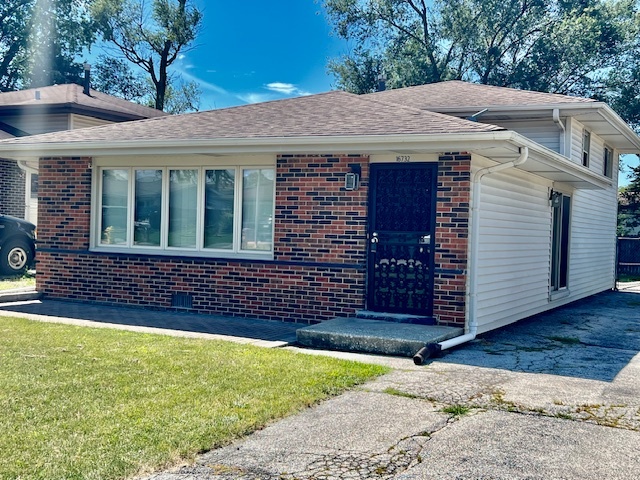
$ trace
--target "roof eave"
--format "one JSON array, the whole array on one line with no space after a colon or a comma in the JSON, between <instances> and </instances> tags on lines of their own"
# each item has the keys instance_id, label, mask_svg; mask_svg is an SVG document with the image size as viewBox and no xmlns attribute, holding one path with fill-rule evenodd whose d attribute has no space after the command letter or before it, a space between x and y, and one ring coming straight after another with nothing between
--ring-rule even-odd
<instances>
[{"instance_id":1,"label":"roof eave","mask_svg":"<svg viewBox=\"0 0 640 480\"><path fill-rule=\"evenodd\" d=\"M598 113L603 119L608 122L628 141L631 146L627 147L618 148L619 152L624 154L629 153L636 154L640 153L640 137L634 131L610 106L603 102L595 101L590 102L573 102L555 103L532 105L500 105L466 106L426 109L426 110L449 114L470 115L488 107L488 112L482 114L484 118L490 119L493 114L517 113L538 114L546 114L558 110L561 116L567 116L578 115L586 111Z\"/></svg>"},{"instance_id":2,"label":"roof eave","mask_svg":"<svg viewBox=\"0 0 640 480\"><path fill-rule=\"evenodd\" d=\"M129 111L111 109L108 107L98 107L72 102L66 102L62 103L56 103L30 104L17 106L13 105L9 106L0 106L0 113L7 116L14 115L18 116L27 115L75 114L93 117L113 122L129 121L160 117L163 115L149 116Z\"/></svg>"},{"instance_id":3,"label":"roof eave","mask_svg":"<svg viewBox=\"0 0 640 480\"><path fill-rule=\"evenodd\" d=\"M287 154L302 153L325 153L329 150L342 153L375 153L402 148L426 147L433 152L450 151L453 144L465 151L470 148L478 141L503 141L511 137L513 132L507 131L437 134L320 136L276 137L255 137L167 140L149 139L142 139L131 141L96 141L37 143L23 143L19 145L0 145L0 157L19 158L29 157L33 158L59 156L107 156L177 154L206 154L279 153Z\"/></svg>"},{"instance_id":4,"label":"roof eave","mask_svg":"<svg viewBox=\"0 0 640 480\"><path fill-rule=\"evenodd\" d=\"M550 178L558 178L558 174L562 172L562 182L572 184L580 188L606 188L612 186L612 181L523 136L513 131L502 130L488 132L410 135L325 136L238 138L191 140L144 140L121 142L106 141L92 142L7 145L0 144L0 157L31 160L43 157L82 157L148 155L177 155L200 154L219 155L246 154L303 154L350 153L369 154L410 151L425 153L440 153L453 151L479 153L500 162L512 160L518 156L521 147L528 146L531 156ZM545 173L531 169L525 163L520 169L545 177ZM501 155L490 155L499 148Z\"/></svg>"}]
</instances>

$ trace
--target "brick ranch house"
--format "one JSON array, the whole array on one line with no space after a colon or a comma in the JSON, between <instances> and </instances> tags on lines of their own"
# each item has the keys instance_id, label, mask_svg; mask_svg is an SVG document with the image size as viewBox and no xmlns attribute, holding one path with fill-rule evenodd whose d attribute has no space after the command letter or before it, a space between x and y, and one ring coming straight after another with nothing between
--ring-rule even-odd
<instances>
[{"instance_id":1,"label":"brick ranch house","mask_svg":"<svg viewBox=\"0 0 640 480\"><path fill-rule=\"evenodd\" d=\"M45 133L83 128L100 125L165 116L163 112L99 92L90 88L90 77L86 70L85 85L70 84L50 86L19 91L0 93L0 139L23 137ZM37 159L18 162L12 159L0 157L0 213L28 220L37 224L38 163Z\"/></svg>"},{"instance_id":2,"label":"brick ranch house","mask_svg":"<svg viewBox=\"0 0 640 480\"><path fill-rule=\"evenodd\" d=\"M309 323L353 315L360 310L406 313L431 318L440 325L464 326L468 332L480 333L614 287L617 171L619 153L640 152L640 139L607 105L593 100L452 81L360 96L338 91L291 99L3 141L0 145L0 156L40 161L40 210L37 289L50 298L113 303Z\"/></svg>"}]
</instances>

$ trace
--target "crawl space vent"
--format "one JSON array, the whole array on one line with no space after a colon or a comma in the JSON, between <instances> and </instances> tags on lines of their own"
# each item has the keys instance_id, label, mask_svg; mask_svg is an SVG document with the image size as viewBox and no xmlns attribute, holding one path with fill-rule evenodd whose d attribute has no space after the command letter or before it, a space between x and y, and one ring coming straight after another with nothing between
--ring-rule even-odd
<instances>
[{"instance_id":1,"label":"crawl space vent","mask_svg":"<svg viewBox=\"0 0 640 480\"><path fill-rule=\"evenodd\" d=\"M171 307L175 308L188 309L193 309L193 295L184 293L173 293L171 299Z\"/></svg>"}]
</instances>

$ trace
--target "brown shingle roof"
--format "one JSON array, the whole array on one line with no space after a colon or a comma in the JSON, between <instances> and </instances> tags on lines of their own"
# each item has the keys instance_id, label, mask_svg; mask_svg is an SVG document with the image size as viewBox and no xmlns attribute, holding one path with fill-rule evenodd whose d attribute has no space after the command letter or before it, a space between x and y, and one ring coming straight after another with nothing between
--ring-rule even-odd
<instances>
[{"instance_id":1,"label":"brown shingle roof","mask_svg":"<svg viewBox=\"0 0 640 480\"><path fill-rule=\"evenodd\" d=\"M75 84L65 84L12 92L0 92L0 111L19 108L24 109L43 107L73 107L100 112L120 114L130 117L143 118L154 118L168 115L161 111L93 90L90 90L90 95L84 95L82 86Z\"/></svg>"},{"instance_id":2,"label":"brown shingle roof","mask_svg":"<svg viewBox=\"0 0 640 480\"><path fill-rule=\"evenodd\" d=\"M202 112L158 118L41 135L25 139L9 140L3 143L44 143L108 142L148 140L194 140L223 138L257 138L321 136L440 134L451 133L473 133L505 130L503 128L488 124L475 123L450 116L387 103L341 91Z\"/></svg>"},{"instance_id":3,"label":"brown shingle roof","mask_svg":"<svg viewBox=\"0 0 640 480\"><path fill-rule=\"evenodd\" d=\"M494 106L540 106L562 104L570 104L594 102L592 99L555 94L521 90L510 88L470 83L462 81L447 81L373 93L364 96L371 98L433 111L459 109L480 109Z\"/></svg>"}]
</instances>

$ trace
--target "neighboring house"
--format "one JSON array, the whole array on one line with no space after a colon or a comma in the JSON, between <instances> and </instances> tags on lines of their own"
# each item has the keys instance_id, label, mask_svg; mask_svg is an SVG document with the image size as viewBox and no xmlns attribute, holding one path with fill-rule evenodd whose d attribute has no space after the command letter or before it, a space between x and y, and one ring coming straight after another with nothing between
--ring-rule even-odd
<instances>
[{"instance_id":1,"label":"neighboring house","mask_svg":"<svg viewBox=\"0 0 640 480\"><path fill-rule=\"evenodd\" d=\"M12 92L0 93L0 139L29 136L43 133L76 129L99 125L164 116L163 112L95 91L85 86L73 84L65 84ZM38 165L37 159L24 162L18 162L0 157L0 213L22 218L37 224Z\"/></svg>"},{"instance_id":2,"label":"neighboring house","mask_svg":"<svg viewBox=\"0 0 640 480\"><path fill-rule=\"evenodd\" d=\"M617 166L619 153L640 152L640 138L606 105L593 100L456 82L448 82L360 96L335 92L185 115L153 119L0 142L0 155L20 160L40 161L40 219L37 288L48 297L169 308L187 308L193 311L311 323L354 314L360 309L413 314L480 333L614 287L615 271Z\"/></svg>"}]
</instances>

